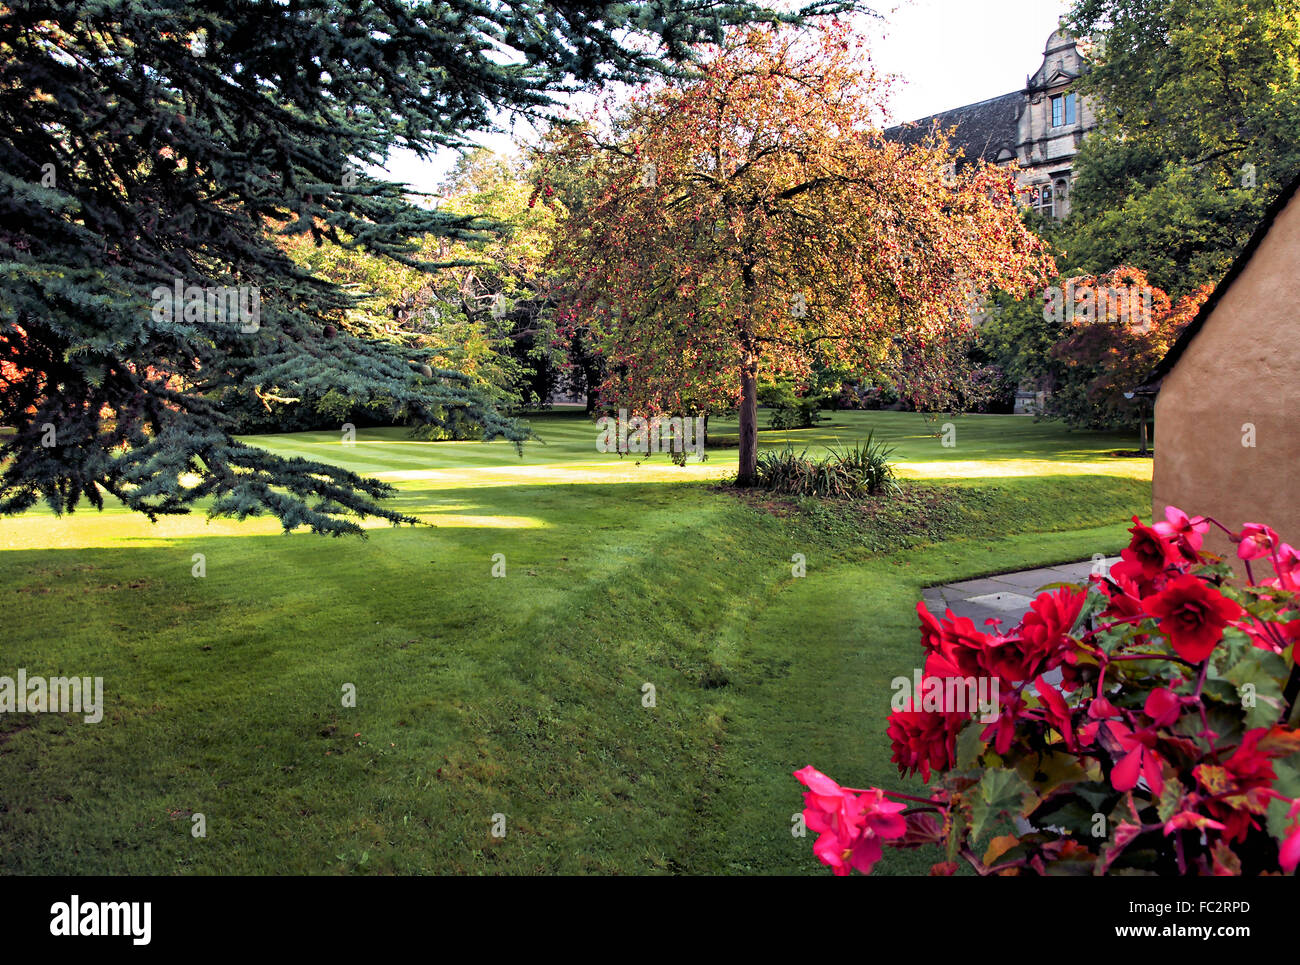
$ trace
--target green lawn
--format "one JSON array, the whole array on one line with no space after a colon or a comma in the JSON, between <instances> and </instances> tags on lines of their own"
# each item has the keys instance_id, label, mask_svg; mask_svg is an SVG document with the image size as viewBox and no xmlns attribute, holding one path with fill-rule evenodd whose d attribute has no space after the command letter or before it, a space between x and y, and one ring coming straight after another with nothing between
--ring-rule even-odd
<instances>
[{"instance_id":1,"label":"green lawn","mask_svg":"<svg viewBox=\"0 0 1300 965\"><path fill-rule=\"evenodd\" d=\"M852 443L873 428L892 444L910 495L870 517L806 505L774 515L717 488L716 478L734 471L734 448L684 468L596 453L593 424L569 413L540 416L522 460L506 444L416 443L397 430L360 430L354 447L324 432L257 437L267 448L332 460L396 483L398 506L430 525L371 529L367 541L280 534L275 522L179 518L152 525L119 509L0 520L0 674L103 676L105 719L94 726L64 715L0 716L0 871L11 873L821 872L807 840L790 836L790 817L802 805L791 771L809 762L847 783L900 785L883 732L894 675L909 674L920 656L914 602L929 584L1116 551L1129 515L1149 513L1149 461L1110 457L1133 440L1002 416L957 417L955 447L941 445L942 422L904 413L850 413L807 432L763 432L764 445ZM880 873L924 873L933 855L891 852ZM205 815L207 838L190 836L193 812ZM792 554L806 555L807 577L792 577ZM356 685L357 707L342 707L343 685ZM506 577L492 577L493 554L505 555ZM195 553L205 554L206 578L191 575ZM505 814L505 838L492 836L493 815ZM656 707L643 707L643 684L655 686Z\"/></svg>"}]
</instances>

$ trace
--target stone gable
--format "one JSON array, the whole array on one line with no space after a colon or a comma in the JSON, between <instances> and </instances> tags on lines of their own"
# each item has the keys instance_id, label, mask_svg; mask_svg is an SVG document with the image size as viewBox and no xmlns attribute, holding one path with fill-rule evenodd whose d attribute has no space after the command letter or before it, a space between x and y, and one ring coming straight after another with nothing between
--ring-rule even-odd
<instances>
[{"instance_id":1,"label":"stone gable","mask_svg":"<svg viewBox=\"0 0 1300 965\"><path fill-rule=\"evenodd\" d=\"M1089 101L1072 90L1087 68L1087 44L1057 30L1047 40L1038 69L1026 77L1026 85L1021 90L946 111L887 129L886 136L903 143L918 143L936 129L952 130L951 147L962 155L959 165L981 161L1017 169L1017 183L1025 203L1057 218L1068 215L1073 178L1073 160L1085 135L1096 126L1095 112Z\"/></svg>"}]
</instances>

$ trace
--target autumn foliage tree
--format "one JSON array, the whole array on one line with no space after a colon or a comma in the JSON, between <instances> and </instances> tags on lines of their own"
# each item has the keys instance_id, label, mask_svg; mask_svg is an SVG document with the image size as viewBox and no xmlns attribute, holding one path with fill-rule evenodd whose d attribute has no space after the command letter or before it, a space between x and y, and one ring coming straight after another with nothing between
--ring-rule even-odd
<instances>
[{"instance_id":1,"label":"autumn foliage tree","mask_svg":"<svg viewBox=\"0 0 1300 965\"><path fill-rule=\"evenodd\" d=\"M944 403L971 326L970 306L993 290L1023 291L1042 278L1048 261L1040 243L1020 223L1009 174L979 163L954 172L942 137L911 148L886 140L880 128L888 86L872 69L862 45L840 24L806 32L760 27L739 30L705 56L698 76L641 89L615 111L604 107L573 129L550 161L553 170L586 172L584 196L560 218L554 260L567 285L560 320L590 331L606 360L602 400L653 415L740 406L739 484L753 483L756 457L756 390L760 379L805 379L817 364L843 365L893 379L920 405ZM537 195L564 202L543 175Z\"/></svg>"},{"instance_id":2,"label":"autumn foliage tree","mask_svg":"<svg viewBox=\"0 0 1300 965\"><path fill-rule=\"evenodd\" d=\"M1137 424L1144 416L1143 401L1130 395L1141 386L1213 290L1207 285L1175 301L1161 289L1150 285L1145 271L1125 266L1106 273L1075 278L1061 294L1072 302L1069 321L1050 354L1058 366L1058 382L1046 405L1045 414L1079 427L1106 428Z\"/></svg>"}]
</instances>

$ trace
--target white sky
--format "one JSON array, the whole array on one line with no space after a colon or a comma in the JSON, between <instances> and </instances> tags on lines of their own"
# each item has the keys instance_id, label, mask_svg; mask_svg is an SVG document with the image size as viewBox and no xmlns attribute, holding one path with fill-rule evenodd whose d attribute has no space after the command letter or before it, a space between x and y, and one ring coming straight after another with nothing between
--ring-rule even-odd
<instances>
[{"instance_id":1,"label":"white sky","mask_svg":"<svg viewBox=\"0 0 1300 965\"><path fill-rule=\"evenodd\" d=\"M900 75L900 83L895 86L892 103L895 121L910 120L1021 89L1027 77L1040 66L1044 45L1071 4L1068 0L904 0L882 0L878 7L885 21L860 20L878 70ZM431 191L455 163L455 154L447 150L434 161L422 162L409 155L394 155L387 167L387 177L413 185L420 190ZM477 140L496 151L509 152L512 141L507 135L490 135Z\"/></svg>"},{"instance_id":2,"label":"white sky","mask_svg":"<svg viewBox=\"0 0 1300 965\"><path fill-rule=\"evenodd\" d=\"M892 13L886 12L885 36L873 46L876 65L885 72L900 74L906 82L895 88L894 109L897 121L910 120L1024 88L1027 76L1039 68L1045 43L1071 5L1067 0L913 0Z\"/></svg>"}]
</instances>

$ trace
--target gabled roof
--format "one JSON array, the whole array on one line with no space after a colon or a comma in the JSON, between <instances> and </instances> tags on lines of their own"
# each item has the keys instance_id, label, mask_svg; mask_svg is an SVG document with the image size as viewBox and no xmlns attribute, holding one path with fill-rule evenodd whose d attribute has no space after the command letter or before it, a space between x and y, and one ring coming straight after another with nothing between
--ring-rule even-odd
<instances>
[{"instance_id":1,"label":"gabled roof","mask_svg":"<svg viewBox=\"0 0 1300 965\"><path fill-rule=\"evenodd\" d=\"M1158 391L1163 378L1173 369L1189 345L1193 341L1228 290L1245 269L1269 232L1279 214L1285 209L1300 189L1300 176L1296 176L1267 209L1263 218L1247 243L1207 300L1142 386L1136 390L1139 394L1150 395Z\"/></svg>"},{"instance_id":2,"label":"gabled roof","mask_svg":"<svg viewBox=\"0 0 1300 965\"><path fill-rule=\"evenodd\" d=\"M1073 82L1082 75L1058 67L1049 75L1045 75L1042 71L1030 78L1026 86L1026 90L1033 92Z\"/></svg>"},{"instance_id":3,"label":"gabled roof","mask_svg":"<svg viewBox=\"0 0 1300 965\"><path fill-rule=\"evenodd\" d=\"M1019 137L1019 119L1024 99L1023 92L1018 91L983 101L949 110L887 129L884 134L890 139L908 145L918 144L937 128L946 130L955 126L950 147L955 151L960 150L963 155L962 163L967 164L982 160L996 163L1004 150L1014 156Z\"/></svg>"}]
</instances>

